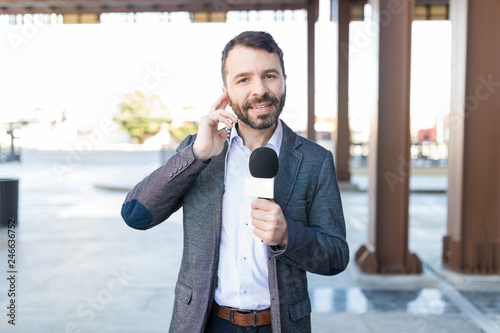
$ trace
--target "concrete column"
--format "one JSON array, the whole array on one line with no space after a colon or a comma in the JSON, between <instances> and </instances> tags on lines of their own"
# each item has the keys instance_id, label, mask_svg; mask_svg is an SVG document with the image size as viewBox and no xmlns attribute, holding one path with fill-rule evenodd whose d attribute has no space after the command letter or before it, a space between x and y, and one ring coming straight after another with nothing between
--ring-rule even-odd
<instances>
[{"instance_id":1,"label":"concrete column","mask_svg":"<svg viewBox=\"0 0 500 333\"><path fill-rule=\"evenodd\" d=\"M450 18L453 24L452 39L452 67L451 108L449 118L450 141L449 146L448 171L449 182L448 189L448 229L443 244L443 265L458 272L473 274L500 274L500 81L500 2L496 0L469 1L465 0L450 0Z\"/></svg>"},{"instance_id":2,"label":"concrete column","mask_svg":"<svg viewBox=\"0 0 500 333\"><path fill-rule=\"evenodd\" d=\"M348 111L348 75L349 59L348 55L349 49L349 34L350 12L351 6L349 0L334 0L332 3L333 20L336 20L338 32L338 92L337 115L337 132L336 157L335 161L338 181L350 181L351 176L349 166L350 156L350 148L351 144ZM334 5L337 8L333 9Z\"/></svg>"},{"instance_id":3,"label":"concrete column","mask_svg":"<svg viewBox=\"0 0 500 333\"><path fill-rule=\"evenodd\" d=\"M410 116L409 107L410 85L411 31L414 0L371 0L374 25L374 59L377 59L375 86L377 87L371 120L370 150L368 159L370 180L369 189L369 242L361 247L356 254L356 261L363 272L379 274L408 274L421 273L422 269L419 258L408 251L408 221L410 158Z\"/></svg>"},{"instance_id":4,"label":"concrete column","mask_svg":"<svg viewBox=\"0 0 500 333\"><path fill-rule=\"evenodd\" d=\"M316 135L314 127L315 119L315 24L318 18L319 0L308 0L307 9L307 61L308 75L307 73L308 81L308 105L307 128L307 136L309 140L316 141Z\"/></svg>"}]
</instances>

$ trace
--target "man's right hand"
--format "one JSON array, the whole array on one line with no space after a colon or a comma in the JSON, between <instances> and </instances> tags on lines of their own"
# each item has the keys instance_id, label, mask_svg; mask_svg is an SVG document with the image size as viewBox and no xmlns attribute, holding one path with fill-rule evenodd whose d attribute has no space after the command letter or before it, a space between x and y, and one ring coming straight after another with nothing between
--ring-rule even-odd
<instances>
[{"instance_id":1,"label":"man's right hand","mask_svg":"<svg viewBox=\"0 0 500 333\"><path fill-rule=\"evenodd\" d=\"M228 128L233 128L234 124L237 123L237 118L225 109L228 104L227 92L224 92L211 106L208 114L202 117L200 120L197 137L193 146L193 151L196 158L204 162L221 153L223 149L225 141L228 135L227 130L218 131L218 124L221 122L225 124Z\"/></svg>"}]
</instances>

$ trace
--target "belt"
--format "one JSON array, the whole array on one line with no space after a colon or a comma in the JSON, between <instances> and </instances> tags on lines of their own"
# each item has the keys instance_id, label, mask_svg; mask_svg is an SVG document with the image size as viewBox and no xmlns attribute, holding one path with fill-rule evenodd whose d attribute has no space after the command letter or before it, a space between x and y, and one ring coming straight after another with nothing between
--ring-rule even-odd
<instances>
[{"instance_id":1,"label":"belt","mask_svg":"<svg viewBox=\"0 0 500 333\"><path fill-rule=\"evenodd\" d=\"M216 316L239 326L252 326L254 327L271 324L271 313L270 309L263 310L259 311L244 311L224 306L219 306L219 310ZM211 315L215 315L218 304L214 301L211 310Z\"/></svg>"}]
</instances>

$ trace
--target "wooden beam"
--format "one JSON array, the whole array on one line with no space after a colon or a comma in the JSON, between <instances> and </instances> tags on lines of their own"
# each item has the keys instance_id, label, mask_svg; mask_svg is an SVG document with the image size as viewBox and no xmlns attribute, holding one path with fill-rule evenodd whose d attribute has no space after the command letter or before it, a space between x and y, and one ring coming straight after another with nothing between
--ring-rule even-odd
<instances>
[{"instance_id":1,"label":"wooden beam","mask_svg":"<svg viewBox=\"0 0 500 333\"><path fill-rule=\"evenodd\" d=\"M307 96L308 100L307 119L307 138L315 142L316 138L316 134L314 126L315 124L315 26L318 16L318 0L308 0L307 11L307 71L308 85Z\"/></svg>"},{"instance_id":2,"label":"wooden beam","mask_svg":"<svg viewBox=\"0 0 500 333\"><path fill-rule=\"evenodd\" d=\"M349 67L349 27L351 8L349 0L334 0L331 5L336 5L338 9L337 16L338 38L338 90L337 113L336 159L335 160L338 181L350 181L350 169L349 167L351 142L350 135L348 101Z\"/></svg>"},{"instance_id":3,"label":"wooden beam","mask_svg":"<svg viewBox=\"0 0 500 333\"><path fill-rule=\"evenodd\" d=\"M500 133L497 128L500 121L499 107L500 103L500 46L497 42L500 37L500 22L497 17L500 12L500 2L493 0L472 1L452 0L450 6L450 16L454 28L452 32L452 63L451 108L449 116L449 129L450 133L448 165L448 220L447 233L443 241L443 265L457 272L471 274L500 274L500 190Z\"/></svg>"},{"instance_id":4,"label":"wooden beam","mask_svg":"<svg viewBox=\"0 0 500 333\"><path fill-rule=\"evenodd\" d=\"M96 14L116 12L177 12L181 11L194 12L216 12L239 11L262 10L298 10L307 8L307 0L291 0L285 1L265 0L249 2L234 0L199 1L195 0L187 1L176 0L170 1L134 1L112 0L103 1L93 0L67 1L24 1L0 0L0 14L50 14L54 13L59 14L80 14L87 13Z\"/></svg>"},{"instance_id":5,"label":"wooden beam","mask_svg":"<svg viewBox=\"0 0 500 333\"><path fill-rule=\"evenodd\" d=\"M408 250L409 211L410 143L410 110L411 36L413 0L372 0L372 14L378 31L374 33L374 58L378 60L378 74L375 82L378 92L374 97L370 138L369 165L370 184L369 189L369 242L356 252L356 261L362 271L375 274L413 274L422 272L422 265L420 259ZM389 21L383 14L388 12L393 13Z\"/></svg>"}]
</instances>

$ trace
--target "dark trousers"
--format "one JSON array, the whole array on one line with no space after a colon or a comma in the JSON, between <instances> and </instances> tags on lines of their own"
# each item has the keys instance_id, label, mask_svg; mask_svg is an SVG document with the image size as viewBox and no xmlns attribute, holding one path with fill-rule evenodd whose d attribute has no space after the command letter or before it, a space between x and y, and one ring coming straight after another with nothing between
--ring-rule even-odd
<instances>
[{"instance_id":1,"label":"dark trousers","mask_svg":"<svg viewBox=\"0 0 500 333\"><path fill-rule=\"evenodd\" d=\"M210 315L205 333L272 333L272 324L253 327L247 327L235 325L228 321L221 318L219 318L215 315Z\"/></svg>"}]
</instances>

